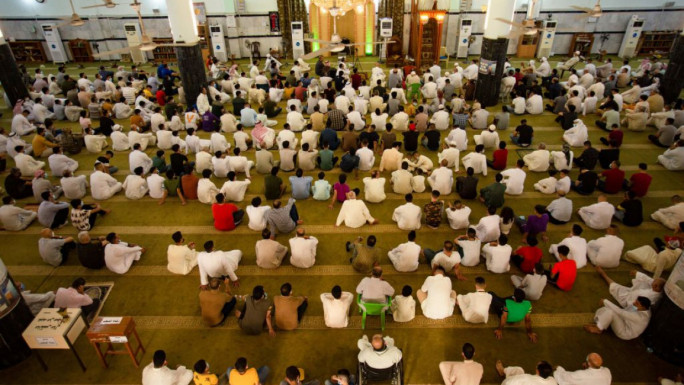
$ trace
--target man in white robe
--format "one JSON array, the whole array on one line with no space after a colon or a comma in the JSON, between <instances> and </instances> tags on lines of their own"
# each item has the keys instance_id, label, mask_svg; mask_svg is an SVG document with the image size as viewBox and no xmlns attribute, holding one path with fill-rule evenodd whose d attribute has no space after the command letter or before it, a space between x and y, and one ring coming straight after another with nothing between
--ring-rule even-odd
<instances>
[{"instance_id":1,"label":"man in white robe","mask_svg":"<svg viewBox=\"0 0 684 385\"><path fill-rule=\"evenodd\" d=\"M141 256L146 250L144 248L134 244L129 244L120 240L119 236L115 233L110 233L106 236L109 243L105 246L104 254L105 264L110 271L119 274L125 274L130 268L134 261L139 261Z\"/></svg>"},{"instance_id":2,"label":"man in white robe","mask_svg":"<svg viewBox=\"0 0 684 385\"><path fill-rule=\"evenodd\" d=\"M582 207L578 210L578 214L588 227L599 230L607 229L610 226L612 218L615 212L615 207L607 201L606 195L601 194L598 198L598 202L589 206Z\"/></svg>"},{"instance_id":3,"label":"man in white robe","mask_svg":"<svg viewBox=\"0 0 684 385\"><path fill-rule=\"evenodd\" d=\"M591 353L586 356L586 361L582 363L582 369L572 372L567 371L561 366L557 366L553 376L559 385L582 385L586 384L599 385L611 385L612 377L610 370L607 368L602 366L603 362L602 357L596 353Z\"/></svg>"},{"instance_id":4,"label":"man in white robe","mask_svg":"<svg viewBox=\"0 0 684 385\"><path fill-rule=\"evenodd\" d=\"M523 156L523 160L529 171L538 172L546 172L550 165L550 152L546 149L546 145L544 143L540 143L537 150Z\"/></svg>"},{"instance_id":5,"label":"man in white robe","mask_svg":"<svg viewBox=\"0 0 684 385\"><path fill-rule=\"evenodd\" d=\"M618 237L619 231L617 225L611 225L606 230L606 236L597 239L589 241L587 245L587 256L591 262L593 264L598 267L607 268L613 268L618 267L624 246L624 241Z\"/></svg>"},{"instance_id":6,"label":"man in white robe","mask_svg":"<svg viewBox=\"0 0 684 385\"><path fill-rule=\"evenodd\" d=\"M610 328L617 337L623 340L632 340L640 336L646 329L650 320L651 314L650 308L652 303L648 298L639 296L633 303L624 308L614 304L606 299L602 300L603 306L596 311L594 318L594 323L585 325L584 329L589 332L595 334L600 334L604 331Z\"/></svg>"},{"instance_id":7,"label":"man in white robe","mask_svg":"<svg viewBox=\"0 0 684 385\"><path fill-rule=\"evenodd\" d=\"M481 277L475 277L475 287L476 291L464 295L459 294L456 299L456 303L460 309L463 317L466 322L475 323L487 323L488 321L489 310L492 299L492 295L486 291L486 286L485 279Z\"/></svg>"},{"instance_id":8,"label":"man in white robe","mask_svg":"<svg viewBox=\"0 0 684 385\"><path fill-rule=\"evenodd\" d=\"M674 230L678 228L680 222L684 221L684 203L679 195L674 195L671 199L672 205L668 207L662 208L658 210L651 214L651 218L656 221L659 222L669 229Z\"/></svg>"},{"instance_id":9,"label":"man in white robe","mask_svg":"<svg viewBox=\"0 0 684 385\"><path fill-rule=\"evenodd\" d=\"M587 261L587 243L585 239L580 237L583 231L580 225L574 224L572 227L571 233L558 244L552 244L549 249L549 253L553 255L556 259L560 261L558 254L558 246L564 245L569 248L568 259L574 260L576 263L577 269L580 269L586 265Z\"/></svg>"},{"instance_id":10,"label":"man in white robe","mask_svg":"<svg viewBox=\"0 0 684 385\"><path fill-rule=\"evenodd\" d=\"M626 308L636 300L639 296L648 298L654 306L662 297L666 281L662 278L652 278L645 274L634 270L630 271L632 286L625 286L617 283L610 278L600 266L596 266L596 272L609 284L609 292L622 308Z\"/></svg>"}]
</instances>

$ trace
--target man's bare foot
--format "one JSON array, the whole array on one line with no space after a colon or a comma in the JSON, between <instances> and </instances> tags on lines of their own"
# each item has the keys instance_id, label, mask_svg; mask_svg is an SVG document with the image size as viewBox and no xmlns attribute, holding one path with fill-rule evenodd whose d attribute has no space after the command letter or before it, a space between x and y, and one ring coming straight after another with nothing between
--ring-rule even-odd
<instances>
[{"instance_id":1,"label":"man's bare foot","mask_svg":"<svg viewBox=\"0 0 684 385\"><path fill-rule=\"evenodd\" d=\"M374 221L369 224L371 225L375 225L379 223L379 222L376 218Z\"/></svg>"},{"instance_id":2,"label":"man's bare foot","mask_svg":"<svg viewBox=\"0 0 684 385\"><path fill-rule=\"evenodd\" d=\"M465 281L468 279L465 276L461 275L457 275L456 278L460 281Z\"/></svg>"},{"instance_id":3,"label":"man's bare foot","mask_svg":"<svg viewBox=\"0 0 684 385\"><path fill-rule=\"evenodd\" d=\"M302 220L297 220L297 225L300 225L304 223L304 221Z\"/></svg>"},{"instance_id":4,"label":"man's bare foot","mask_svg":"<svg viewBox=\"0 0 684 385\"><path fill-rule=\"evenodd\" d=\"M504 377L505 375L504 368L503 364L501 360L497 360L495 366L496 370L499 375L499 376Z\"/></svg>"},{"instance_id":5,"label":"man's bare foot","mask_svg":"<svg viewBox=\"0 0 684 385\"><path fill-rule=\"evenodd\" d=\"M584 330L590 333L595 334L602 334L602 330L598 328L595 324L586 324L588 325L584 325Z\"/></svg>"},{"instance_id":6,"label":"man's bare foot","mask_svg":"<svg viewBox=\"0 0 684 385\"><path fill-rule=\"evenodd\" d=\"M103 209L102 211L106 214L112 213L111 212L112 210L110 209Z\"/></svg>"}]
</instances>

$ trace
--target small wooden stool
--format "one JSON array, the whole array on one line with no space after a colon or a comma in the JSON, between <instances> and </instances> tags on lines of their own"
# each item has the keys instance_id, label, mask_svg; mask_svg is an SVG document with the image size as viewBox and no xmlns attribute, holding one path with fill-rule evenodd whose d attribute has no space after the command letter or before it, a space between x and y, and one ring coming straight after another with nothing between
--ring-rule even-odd
<instances>
[{"instance_id":1,"label":"small wooden stool","mask_svg":"<svg viewBox=\"0 0 684 385\"><path fill-rule=\"evenodd\" d=\"M123 317L99 317L95 319L86 334L90 343L93 345L104 367L109 368L106 359L106 355L124 354L128 354L131 358L137 369L140 363L136 358L139 351L145 353L145 349L136 330L133 318L129 316ZM134 351L130 344L130 335L134 335L138 345ZM117 350L112 346L116 343L124 344L126 350ZM100 343L107 343L108 347L104 354L101 350Z\"/></svg>"}]
</instances>

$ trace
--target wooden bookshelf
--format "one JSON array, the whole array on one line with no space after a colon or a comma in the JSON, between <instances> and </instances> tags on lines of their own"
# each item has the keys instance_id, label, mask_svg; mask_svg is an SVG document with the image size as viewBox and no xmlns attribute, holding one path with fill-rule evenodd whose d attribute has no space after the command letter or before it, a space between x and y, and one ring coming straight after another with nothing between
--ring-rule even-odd
<instances>
[{"instance_id":1,"label":"wooden bookshelf","mask_svg":"<svg viewBox=\"0 0 684 385\"><path fill-rule=\"evenodd\" d=\"M637 49L637 55L642 56L656 54L667 54L670 50L678 33L669 31L661 32L656 31L654 32L643 32L639 41Z\"/></svg>"},{"instance_id":2,"label":"wooden bookshelf","mask_svg":"<svg viewBox=\"0 0 684 385\"><path fill-rule=\"evenodd\" d=\"M177 61L177 58L174 47L158 47L153 50L153 55L155 62L159 62L163 61L167 63ZM153 38L153 41L158 44L173 44L173 38Z\"/></svg>"},{"instance_id":3,"label":"wooden bookshelf","mask_svg":"<svg viewBox=\"0 0 684 385\"><path fill-rule=\"evenodd\" d=\"M39 63L46 62L47 58L41 41L16 41L14 42L9 42L13 54L16 62L21 63Z\"/></svg>"},{"instance_id":4,"label":"wooden bookshelf","mask_svg":"<svg viewBox=\"0 0 684 385\"><path fill-rule=\"evenodd\" d=\"M89 41L82 39L77 39L68 41L68 45L71 52L73 62L93 62L94 60L92 53L92 49Z\"/></svg>"}]
</instances>

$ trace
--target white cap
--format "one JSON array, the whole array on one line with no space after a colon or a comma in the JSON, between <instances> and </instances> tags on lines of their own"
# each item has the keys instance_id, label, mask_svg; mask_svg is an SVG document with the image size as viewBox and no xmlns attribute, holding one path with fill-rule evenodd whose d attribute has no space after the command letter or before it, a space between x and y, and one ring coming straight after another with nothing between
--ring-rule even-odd
<instances>
[{"instance_id":1,"label":"white cap","mask_svg":"<svg viewBox=\"0 0 684 385\"><path fill-rule=\"evenodd\" d=\"M580 55L580 51L575 51L574 54L576 55Z\"/></svg>"},{"instance_id":2,"label":"white cap","mask_svg":"<svg viewBox=\"0 0 684 385\"><path fill-rule=\"evenodd\" d=\"M410 75L411 74L412 75L416 75L415 71L411 71Z\"/></svg>"},{"instance_id":3,"label":"white cap","mask_svg":"<svg viewBox=\"0 0 684 385\"><path fill-rule=\"evenodd\" d=\"M546 57L542 57L541 60L542 62L546 62L547 60L547 58Z\"/></svg>"},{"instance_id":4,"label":"white cap","mask_svg":"<svg viewBox=\"0 0 684 385\"><path fill-rule=\"evenodd\" d=\"M443 110L444 109L444 105L440 104L438 107L439 110Z\"/></svg>"},{"instance_id":5,"label":"white cap","mask_svg":"<svg viewBox=\"0 0 684 385\"><path fill-rule=\"evenodd\" d=\"M493 132L494 131L496 130L496 126L494 124L490 124L488 128L488 130Z\"/></svg>"}]
</instances>

